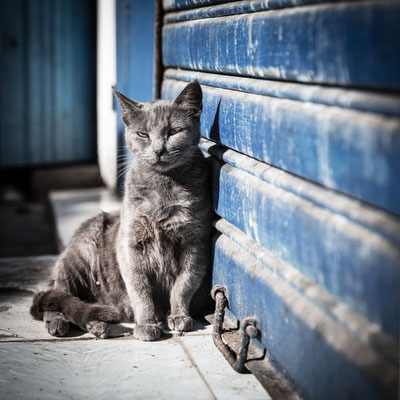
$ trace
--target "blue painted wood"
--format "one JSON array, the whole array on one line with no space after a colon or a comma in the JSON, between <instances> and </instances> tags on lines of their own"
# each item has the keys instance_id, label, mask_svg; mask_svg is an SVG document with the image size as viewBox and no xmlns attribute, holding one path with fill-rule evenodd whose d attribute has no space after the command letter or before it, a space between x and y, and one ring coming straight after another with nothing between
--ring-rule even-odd
<instances>
[{"instance_id":1,"label":"blue painted wood","mask_svg":"<svg viewBox=\"0 0 400 400\"><path fill-rule=\"evenodd\" d=\"M154 34L155 2L151 1L144 2L139 0L118 0L116 5L117 25L117 89L121 92L129 97L141 102L153 101L154 97L153 87L155 67L154 56ZM118 174L123 176L122 172L125 167L124 163L126 159L130 159L131 155L124 145L125 141L124 137L125 127L121 120L121 109L117 105L118 119L117 126L119 150L119 159Z\"/></svg>"},{"instance_id":2,"label":"blue painted wood","mask_svg":"<svg viewBox=\"0 0 400 400\"><path fill-rule=\"evenodd\" d=\"M26 44L25 27L27 18L25 4L23 0L0 2L0 19L1 38L0 71L1 82L0 101L0 165L9 165L20 164L24 162L26 155L26 121L24 118L26 107L26 89L25 70Z\"/></svg>"},{"instance_id":3,"label":"blue painted wood","mask_svg":"<svg viewBox=\"0 0 400 400\"><path fill-rule=\"evenodd\" d=\"M43 117L42 109L41 105L43 101L43 93L41 89L41 84L43 80L42 73L42 66L40 60L43 56L43 47L42 36L43 26L40 22L41 13L39 1L34 0L27 3L27 12L30 17L30 22L27 28L27 37L28 43L27 47L29 63L28 64L28 93L34 94L28 97L29 101L28 105L30 112L28 113L27 128L28 153L31 162L36 163L40 160L40 155L42 151L40 141L34 138L31 132L41 132Z\"/></svg>"},{"instance_id":4,"label":"blue painted wood","mask_svg":"<svg viewBox=\"0 0 400 400\"><path fill-rule=\"evenodd\" d=\"M345 328L325 314L318 306L311 303L289 283L285 282L277 272L274 264L262 264L244 249L223 234L216 239L213 260L213 283L226 286L230 309L240 320L250 315L258 318L261 340L268 352L279 365L284 367L284 371L294 383L305 398L317 399L362 398L364 399L397 398L397 377L398 369L395 364L388 363L360 339L355 339ZM366 360L360 362L362 353Z\"/></svg>"},{"instance_id":5,"label":"blue painted wood","mask_svg":"<svg viewBox=\"0 0 400 400\"><path fill-rule=\"evenodd\" d=\"M164 73L164 80L180 80L188 82L196 79L199 83L203 85L225 89L237 90L248 93L259 94L279 98L295 100L359 110L400 117L400 95L391 93L373 92L366 90L359 90L335 87L331 87L298 83L241 77L168 68Z\"/></svg>"},{"instance_id":6,"label":"blue painted wood","mask_svg":"<svg viewBox=\"0 0 400 400\"><path fill-rule=\"evenodd\" d=\"M221 217L215 225L219 233L214 244L213 283L226 286L231 310L239 320L255 315L260 323L261 341L276 363L296 384L305 398L396 398L398 388L400 253L400 218L393 214L400 214L400 77L400 3L396 1L325 2L296 0L221 2L194 0L164 0L165 13L162 44L164 65L168 67L164 74L161 98L173 98L194 78L203 86L202 134L222 147L205 140L201 145L213 165L213 191L214 211ZM339 86L317 86L316 82ZM390 91L370 91L371 87ZM270 9L301 5L282 10Z\"/></svg>"},{"instance_id":7,"label":"blue painted wood","mask_svg":"<svg viewBox=\"0 0 400 400\"><path fill-rule=\"evenodd\" d=\"M41 9L43 13L42 17L43 35L41 39L43 44L43 56L41 69L42 73L40 82L42 88L40 106L41 104L41 112L42 124L41 139L46 145L41 146L41 155L43 163L49 163L53 161L54 147L54 130L55 125L54 100L55 91L53 90L54 72L52 56L54 45L53 25L54 23L53 15L54 3L52 0L45 0ZM36 100L34 95L32 97L32 103ZM74 118L73 121L73 128L76 129L74 125Z\"/></svg>"},{"instance_id":8,"label":"blue painted wood","mask_svg":"<svg viewBox=\"0 0 400 400\"><path fill-rule=\"evenodd\" d=\"M223 166L216 164L213 181L215 212L278 256L292 265L330 292L340 298L353 309L379 325L396 339L399 334L399 324L400 250L399 246L370 230L269 183L227 164Z\"/></svg>"},{"instance_id":9,"label":"blue painted wood","mask_svg":"<svg viewBox=\"0 0 400 400\"><path fill-rule=\"evenodd\" d=\"M87 1L71 0L67 2L60 0L38 0L15 2L7 0L0 3L0 13L4 19L2 26L2 38L8 37L9 44L2 43L1 56L1 74L3 82L1 92L1 129L0 133L1 151L0 165L4 167L35 165L62 162L90 161L95 157L95 17L95 1ZM14 47L10 45L14 36L19 44Z\"/></svg>"},{"instance_id":10,"label":"blue painted wood","mask_svg":"<svg viewBox=\"0 0 400 400\"><path fill-rule=\"evenodd\" d=\"M71 26L73 35L72 46L71 52L81 55L87 53L87 58L81 56L78 60L80 68L72 68L71 72L75 85L71 87L70 99L67 102L77 108L76 113L76 119L75 123L88 131L92 130L94 132L96 121L95 98L96 45L96 37L95 33L96 25L96 2L82 2L78 0L73 2L72 13L73 17ZM86 154L95 152L95 144L96 140L95 135L81 135L81 129L74 129L75 134L74 138L71 142L74 150L74 141L80 140L81 144L80 149L82 158ZM93 105L89 114L88 105ZM88 21L92 22L88 26ZM90 83L90 91L88 86Z\"/></svg>"},{"instance_id":11,"label":"blue painted wood","mask_svg":"<svg viewBox=\"0 0 400 400\"><path fill-rule=\"evenodd\" d=\"M353 222L381 235L400 248L400 219L387 212L331 190L330 190L277 168L254 159L203 138L199 146L205 153L230 165L246 172L262 180L274 185L298 196L334 214L338 214Z\"/></svg>"},{"instance_id":12,"label":"blue painted wood","mask_svg":"<svg viewBox=\"0 0 400 400\"><path fill-rule=\"evenodd\" d=\"M295 9L277 10L227 17L205 19L164 25L162 41L163 63L168 66L178 66L184 68L260 77L344 85L390 88L400 88L400 25L398 21L400 17L400 4L396 1L376 1L372 2L355 2L306 6Z\"/></svg>"},{"instance_id":13,"label":"blue painted wood","mask_svg":"<svg viewBox=\"0 0 400 400\"><path fill-rule=\"evenodd\" d=\"M64 56L63 31L64 25L63 4L63 0L54 0L54 16L53 14L54 21L53 32L55 40L54 53L54 68L55 90L54 102L55 122L55 126L58 126L60 134L55 137L54 150L54 156L58 158L58 155L61 154L64 147L66 138L65 127L65 117L66 111L64 104L65 99L63 95L65 91L66 83L64 79L66 58Z\"/></svg>"},{"instance_id":14,"label":"blue painted wood","mask_svg":"<svg viewBox=\"0 0 400 400\"><path fill-rule=\"evenodd\" d=\"M155 15L154 2L145 2L138 0L118 0L117 5L117 30L118 40L117 44L118 76L118 89L130 97L138 101L145 102L153 100L154 51L154 21Z\"/></svg>"},{"instance_id":15,"label":"blue painted wood","mask_svg":"<svg viewBox=\"0 0 400 400\"><path fill-rule=\"evenodd\" d=\"M308 4L314 4L327 2L331 0L278 0L274 1L266 0L252 0L248 1L239 1L236 3L229 2L229 3L193 9L186 11L170 12L165 15L164 19L164 23L170 23L197 19L221 17L222 16L242 14L281 8L297 6L302 6ZM174 2L170 1L172 9Z\"/></svg>"},{"instance_id":16,"label":"blue painted wood","mask_svg":"<svg viewBox=\"0 0 400 400\"><path fill-rule=\"evenodd\" d=\"M227 1L225 0L163 0L163 7L165 10L180 9L184 9L188 8L205 6L210 5L224 3ZM235 1L239 1L237 0L232 0Z\"/></svg>"},{"instance_id":17,"label":"blue painted wood","mask_svg":"<svg viewBox=\"0 0 400 400\"><path fill-rule=\"evenodd\" d=\"M400 214L400 187L399 183L400 169L400 119L326 106L263 96L203 86L204 104L201 120L203 135L238 151L288 171L305 177L329 187L339 190ZM162 98L174 98L187 82L169 80L164 80L162 90Z\"/></svg>"}]
</instances>

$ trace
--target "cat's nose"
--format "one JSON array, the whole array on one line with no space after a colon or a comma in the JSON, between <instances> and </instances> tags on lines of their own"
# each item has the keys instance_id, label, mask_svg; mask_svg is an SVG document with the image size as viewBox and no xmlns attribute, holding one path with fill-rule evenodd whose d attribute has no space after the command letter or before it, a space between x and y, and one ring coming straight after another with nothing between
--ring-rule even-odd
<instances>
[{"instance_id":1,"label":"cat's nose","mask_svg":"<svg viewBox=\"0 0 400 400\"><path fill-rule=\"evenodd\" d=\"M164 147L162 148L154 149L154 153L155 153L157 157L161 157L165 152L165 148Z\"/></svg>"}]
</instances>

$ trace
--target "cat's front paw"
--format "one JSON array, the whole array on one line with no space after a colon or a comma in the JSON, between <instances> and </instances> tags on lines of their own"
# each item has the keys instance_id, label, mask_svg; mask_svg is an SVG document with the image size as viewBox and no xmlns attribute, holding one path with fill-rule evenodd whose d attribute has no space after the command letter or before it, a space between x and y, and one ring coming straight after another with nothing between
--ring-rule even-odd
<instances>
[{"instance_id":1,"label":"cat's front paw","mask_svg":"<svg viewBox=\"0 0 400 400\"><path fill-rule=\"evenodd\" d=\"M93 335L98 338L104 339L109 337L111 332L111 327L106 322L100 321L91 321L86 324L86 327L87 331Z\"/></svg>"},{"instance_id":2,"label":"cat's front paw","mask_svg":"<svg viewBox=\"0 0 400 400\"><path fill-rule=\"evenodd\" d=\"M168 326L170 330L173 330L182 332L191 331L193 328L194 320L190 317L186 315L172 315L168 317Z\"/></svg>"},{"instance_id":3,"label":"cat's front paw","mask_svg":"<svg viewBox=\"0 0 400 400\"><path fill-rule=\"evenodd\" d=\"M138 323L134 329L134 337L137 339L144 341L153 341L159 339L161 335L162 331L160 327L158 325L154 324L138 325Z\"/></svg>"},{"instance_id":4,"label":"cat's front paw","mask_svg":"<svg viewBox=\"0 0 400 400\"><path fill-rule=\"evenodd\" d=\"M60 337L65 336L69 331L70 325L69 327L69 322L67 319L61 318L57 318L46 321L45 320L45 325L47 329L49 334L53 336Z\"/></svg>"}]
</instances>

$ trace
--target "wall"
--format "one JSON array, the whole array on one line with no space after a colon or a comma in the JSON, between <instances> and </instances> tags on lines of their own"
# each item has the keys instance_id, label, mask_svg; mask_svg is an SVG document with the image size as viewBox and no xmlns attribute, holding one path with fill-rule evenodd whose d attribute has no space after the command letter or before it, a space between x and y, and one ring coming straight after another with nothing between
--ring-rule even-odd
<instances>
[{"instance_id":1,"label":"wall","mask_svg":"<svg viewBox=\"0 0 400 400\"><path fill-rule=\"evenodd\" d=\"M60 0L5 0L0 3L0 26L1 30L0 67L1 84L0 99L0 167L20 167L64 163L93 161L95 157L95 132L96 128L95 113L95 2L75 0L66 1Z\"/></svg>"},{"instance_id":2,"label":"wall","mask_svg":"<svg viewBox=\"0 0 400 400\"><path fill-rule=\"evenodd\" d=\"M213 166L213 198L216 230L213 260L213 283L225 286L230 309L240 319L254 315L259 322L260 338L269 358L305 398L316 399L359 398L397 398L399 370L400 207L400 24L400 3L396 1L372 1L342 2L298 0L224 2L209 0L165 0L162 36L162 56L165 69L162 84L162 98L173 98L192 80L197 79L203 88L202 140L201 147Z\"/></svg>"}]
</instances>

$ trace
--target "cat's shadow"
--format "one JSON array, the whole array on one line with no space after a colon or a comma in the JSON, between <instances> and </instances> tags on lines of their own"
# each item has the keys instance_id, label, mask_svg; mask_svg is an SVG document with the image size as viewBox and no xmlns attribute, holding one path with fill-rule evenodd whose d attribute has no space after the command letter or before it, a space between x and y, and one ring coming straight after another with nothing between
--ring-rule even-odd
<instances>
[{"instance_id":1,"label":"cat's shadow","mask_svg":"<svg viewBox=\"0 0 400 400\"><path fill-rule=\"evenodd\" d=\"M71 325L69 332L63 337L66 338L75 338L80 337L86 334L87 334L87 332L80 330L78 327L74 326Z\"/></svg>"},{"instance_id":2,"label":"cat's shadow","mask_svg":"<svg viewBox=\"0 0 400 400\"><path fill-rule=\"evenodd\" d=\"M128 323L124 324L110 324L111 330L110 339L116 338L127 337L133 336L134 327L134 323ZM89 334L86 332L81 330L75 326L71 326L69 333L64 338L74 338L83 336ZM211 325L204 319L198 319L195 323L194 328L192 332L194 332L206 330L208 325ZM160 341L167 340L178 334L174 331L170 331L165 327L163 330L163 335L157 340Z\"/></svg>"},{"instance_id":3,"label":"cat's shadow","mask_svg":"<svg viewBox=\"0 0 400 400\"><path fill-rule=\"evenodd\" d=\"M113 324L109 326L111 327L111 333L110 337L112 338L128 336L131 336L133 332L133 323L132 326L127 326L120 324ZM86 335L88 335L88 333L84 331L79 329L78 327L71 325L71 326L70 330L68 334L63 337L68 338L75 338L80 337Z\"/></svg>"},{"instance_id":4,"label":"cat's shadow","mask_svg":"<svg viewBox=\"0 0 400 400\"><path fill-rule=\"evenodd\" d=\"M131 336L133 333L133 324L130 326L126 326L122 324L112 324L111 327L111 332L110 336L111 338L118 337Z\"/></svg>"}]
</instances>

